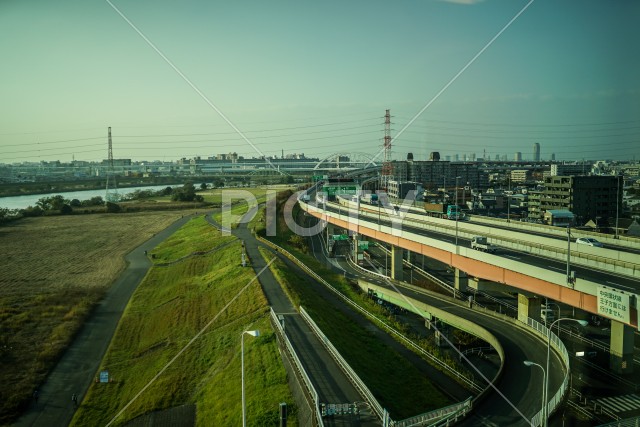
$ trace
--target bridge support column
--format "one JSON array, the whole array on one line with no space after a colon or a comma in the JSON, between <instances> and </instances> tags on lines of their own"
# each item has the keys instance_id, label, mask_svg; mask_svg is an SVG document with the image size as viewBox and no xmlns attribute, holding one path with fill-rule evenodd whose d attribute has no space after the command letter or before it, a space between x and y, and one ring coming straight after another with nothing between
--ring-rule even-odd
<instances>
[{"instance_id":1,"label":"bridge support column","mask_svg":"<svg viewBox=\"0 0 640 427\"><path fill-rule=\"evenodd\" d=\"M533 297L522 294L518 294L518 320L524 323L527 323L527 318L531 318L539 322L541 321L540 314L541 305L541 301L538 297Z\"/></svg>"},{"instance_id":2,"label":"bridge support column","mask_svg":"<svg viewBox=\"0 0 640 427\"><path fill-rule=\"evenodd\" d=\"M403 279L403 254L404 250L402 248L392 245L391 254L391 278L395 280L402 281Z\"/></svg>"},{"instance_id":3,"label":"bridge support column","mask_svg":"<svg viewBox=\"0 0 640 427\"><path fill-rule=\"evenodd\" d=\"M619 374L633 373L634 330L632 327L620 322L612 320L611 325L610 358L610 368L615 372Z\"/></svg>"},{"instance_id":4,"label":"bridge support column","mask_svg":"<svg viewBox=\"0 0 640 427\"><path fill-rule=\"evenodd\" d=\"M455 289L461 292L463 292L467 290L468 284L468 277L465 272L460 270L459 268L455 268L454 275L454 285Z\"/></svg>"}]
</instances>

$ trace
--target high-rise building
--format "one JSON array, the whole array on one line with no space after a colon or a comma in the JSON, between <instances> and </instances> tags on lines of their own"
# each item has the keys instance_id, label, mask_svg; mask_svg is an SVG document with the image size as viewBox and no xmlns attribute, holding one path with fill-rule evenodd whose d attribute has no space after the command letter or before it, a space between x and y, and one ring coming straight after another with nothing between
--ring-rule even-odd
<instances>
[{"instance_id":1,"label":"high-rise building","mask_svg":"<svg viewBox=\"0 0 640 427\"><path fill-rule=\"evenodd\" d=\"M538 143L534 143L533 150L533 161L536 162L540 162L540 144Z\"/></svg>"},{"instance_id":2,"label":"high-rise building","mask_svg":"<svg viewBox=\"0 0 640 427\"><path fill-rule=\"evenodd\" d=\"M522 160L522 153L520 152L516 152L514 157L514 161L517 162L521 162Z\"/></svg>"},{"instance_id":3,"label":"high-rise building","mask_svg":"<svg viewBox=\"0 0 640 427\"><path fill-rule=\"evenodd\" d=\"M555 161L556 160L555 157L555 153L552 153L551 156L551 161Z\"/></svg>"}]
</instances>

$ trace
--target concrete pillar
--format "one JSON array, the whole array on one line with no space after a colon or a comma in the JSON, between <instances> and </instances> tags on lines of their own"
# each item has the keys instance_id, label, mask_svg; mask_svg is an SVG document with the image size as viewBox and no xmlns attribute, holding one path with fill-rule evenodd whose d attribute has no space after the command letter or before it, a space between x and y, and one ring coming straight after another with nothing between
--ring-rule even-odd
<instances>
[{"instance_id":1,"label":"concrete pillar","mask_svg":"<svg viewBox=\"0 0 640 427\"><path fill-rule=\"evenodd\" d=\"M460 270L459 268L455 268L454 275L454 285L455 289L461 292L463 292L467 290L468 284L468 277L465 272Z\"/></svg>"},{"instance_id":2,"label":"concrete pillar","mask_svg":"<svg viewBox=\"0 0 640 427\"><path fill-rule=\"evenodd\" d=\"M615 372L619 374L627 374L633 372L634 329L632 327L620 322L612 320L611 323L610 360L610 368Z\"/></svg>"},{"instance_id":3,"label":"concrete pillar","mask_svg":"<svg viewBox=\"0 0 640 427\"><path fill-rule=\"evenodd\" d=\"M391 255L391 278L395 280L402 281L403 279L403 249L392 244Z\"/></svg>"},{"instance_id":4,"label":"concrete pillar","mask_svg":"<svg viewBox=\"0 0 640 427\"><path fill-rule=\"evenodd\" d=\"M540 322L542 321L541 316L540 318L541 301L539 298L526 295L522 294L518 294L518 320L526 324L528 317Z\"/></svg>"}]
</instances>

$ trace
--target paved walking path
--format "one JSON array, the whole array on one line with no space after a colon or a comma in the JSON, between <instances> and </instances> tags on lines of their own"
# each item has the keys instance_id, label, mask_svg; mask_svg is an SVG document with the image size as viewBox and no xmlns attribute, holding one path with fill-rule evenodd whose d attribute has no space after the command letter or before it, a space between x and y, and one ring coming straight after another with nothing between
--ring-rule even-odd
<instances>
[{"instance_id":1,"label":"paved walking path","mask_svg":"<svg viewBox=\"0 0 640 427\"><path fill-rule=\"evenodd\" d=\"M326 403L344 403L363 402L364 399L351 383L321 342L311 330L308 325L296 311L293 305L269 269L265 269L258 278L269 304L277 314L283 314L285 318L285 332L309 376L318 394L320 401ZM267 264L257 248L261 246L273 253L269 247L260 243L246 226L246 222L241 224L231 232L244 242L246 252L256 273L262 270ZM380 425L380 422L368 407L363 406L357 425L364 426ZM351 425L350 420L337 417L329 421L334 425ZM215 226L221 228L208 216L208 221ZM246 214L244 218L252 216L252 210Z\"/></svg>"},{"instance_id":2,"label":"paved walking path","mask_svg":"<svg viewBox=\"0 0 640 427\"><path fill-rule=\"evenodd\" d=\"M78 402L81 402L95 376L128 301L152 265L143 251L149 251L163 241L189 220L193 216L184 216L128 254L125 258L128 263L127 267L107 292L105 298L101 301L40 389L37 404L33 402L29 408L15 424L17 426L40 426L44 427L67 426L70 422L75 411L72 395L76 393Z\"/></svg>"}]
</instances>

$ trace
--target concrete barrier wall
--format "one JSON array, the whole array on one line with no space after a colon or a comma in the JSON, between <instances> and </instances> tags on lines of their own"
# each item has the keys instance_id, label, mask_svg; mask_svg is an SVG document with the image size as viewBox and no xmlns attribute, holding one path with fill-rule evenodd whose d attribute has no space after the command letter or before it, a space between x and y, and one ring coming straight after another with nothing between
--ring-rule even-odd
<instances>
[{"instance_id":1,"label":"concrete barrier wall","mask_svg":"<svg viewBox=\"0 0 640 427\"><path fill-rule=\"evenodd\" d=\"M491 333L482 327L468 320L458 317L443 310L417 300L397 293L381 286L358 279L358 285L366 294L370 288L375 291L378 297L393 304L404 308L414 313L427 318L433 316L454 327L482 339L491 345L495 349L499 356L503 364L504 360L504 352L500 343Z\"/></svg>"},{"instance_id":2,"label":"concrete barrier wall","mask_svg":"<svg viewBox=\"0 0 640 427\"><path fill-rule=\"evenodd\" d=\"M491 254L463 247L458 247L458 253L467 258L479 261L512 271L517 272L527 271L527 275L560 286L567 287L566 278L566 271L558 271L532 266L526 263L502 256L498 253ZM354 228L364 227L390 235L403 238L449 252L455 253L456 248L454 244L412 233L371 222L369 217L351 218L347 215L330 215L345 221L350 221ZM520 244L514 243L509 246L513 249L537 255L558 258L556 253ZM574 289L592 295L596 294L597 283L578 277ZM310 211L325 213L320 209L309 206ZM462 234L467 238L477 234ZM504 280L494 280L500 283L505 283ZM574 265L573 256L570 264ZM450 220L442 220L449 224Z\"/></svg>"},{"instance_id":3,"label":"concrete barrier wall","mask_svg":"<svg viewBox=\"0 0 640 427\"><path fill-rule=\"evenodd\" d=\"M567 243L546 237L532 235L516 231L496 229L490 229L484 226L471 224L458 220L458 239L469 239L474 236L481 235L488 237L492 244L549 258L566 258L567 250ZM447 219L433 218L407 213L403 219L398 215L387 215L386 210L382 209L380 218L389 219L399 225L395 227L382 226L377 222L378 218L377 214L361 211L359 216L350 216L347 210L341 214L330 213L312 206L306 205L308 209L347 221L354 230L360 225L398 237L406 235L402 232L401 223L426 230L456 236L456 222ZM640 259L637 255L605 248L595 248L584 245L578 245L572 242L571 247L571 264L610 272L627 276L640 278ZM428 239L419 241L424 244L451 252L455 252L455 245L435 239ZM356 203L342 200L342 205L351 207Z\"/></svg>"},{"instance_id":4,"label":"concrete barrier wall","mask_svg":"<svg viewBox=\"0 0 640 427\"><path fill-rule=\"evenodd\" d=\"M520 230L526 232L536 232L549 234L559 236L566 236L566 232L564 228L541 224L521 222L513 220L509 222L505 219L493 218L474 215L470 215L470 221L490 226L509 227L516 230ZM574 238L583 237L593 237L605 244L615 245L632 249L640 249L640 239L629 236L619 235L617 239L612 234L607 234L575 229L572 228L571 232Z\"/></svg>"}]
</instances>

